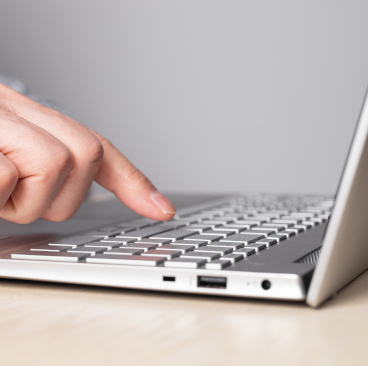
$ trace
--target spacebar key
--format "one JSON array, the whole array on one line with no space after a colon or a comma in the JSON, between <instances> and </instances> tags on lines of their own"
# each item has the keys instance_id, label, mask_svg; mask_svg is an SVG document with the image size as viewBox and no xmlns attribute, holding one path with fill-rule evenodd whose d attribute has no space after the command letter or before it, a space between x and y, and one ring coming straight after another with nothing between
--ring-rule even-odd
<instances>
[{"instance_id":1,"label":"spacebar key","mask_svg":"<svg viewBox=\"0 0 368 366\"><path fill-rule=\"evenodd\" d=\"M73 262L77 262L86 258L91 255L88 253L80 253L58 252L48 252L26 251L16 253L12 253L11 256L12 259L23 259L47 261L52 261Z\"/></svg>"},{"instance_id":2,"label":"spacebar key","mask_svg":"<svg viewBox=\"0 0 368 366\"><path fill-rule=\"evenodd\" d=\"M100 254L92 257L87 258L86 262L91 263L111 264L134 265L155 266L162 263L167 259L166 257L154 256L127 255Z\"/></svg>"}]
</instances>

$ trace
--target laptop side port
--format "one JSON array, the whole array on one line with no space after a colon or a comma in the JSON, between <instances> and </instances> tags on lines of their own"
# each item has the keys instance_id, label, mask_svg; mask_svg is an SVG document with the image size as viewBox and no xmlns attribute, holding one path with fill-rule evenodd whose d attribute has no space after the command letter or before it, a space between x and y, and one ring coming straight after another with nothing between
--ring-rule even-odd
<instances>
[{"instance_id":1,"label":"laptop side port","mask_svg":"<svg viewBox=\"0 0 368 366\"><path fill-rule=\"evenodd\" d=\"M163 281L171 282L175 282L176 280L177 279L173 276L163 276Z\"/></svg>"},{"instance_id":2,"label":"laptop side port","mask_svg":"<svg viewBox=\"0 0 368 366\"><path fill-rule=\"evenodd\" d=\"M197 279L197 287L212 288L222 289L226 289L227 285L227 278L225 277L221 277L203 276L198 276Z\"/></svg>"}]
</instances>

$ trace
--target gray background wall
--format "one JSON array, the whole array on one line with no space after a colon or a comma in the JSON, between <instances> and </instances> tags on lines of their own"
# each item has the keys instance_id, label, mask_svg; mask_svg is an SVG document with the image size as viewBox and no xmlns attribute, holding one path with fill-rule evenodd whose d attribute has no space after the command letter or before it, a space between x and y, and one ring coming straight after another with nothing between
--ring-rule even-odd
<instances>
[{"instance_id":1,"label":"gray background wall","mask_svg":"<svg viewBox=\"0 0 368 366\"><path fill-rule=\"evenodd\" d=\"M0 72L8 76L15 76L27 83L33 92L47 96L62 104L73 117L105 135L163 191L203 192L248 191L330 193L335 191L368 81L368 1L278 1L190 0L180 1L40 0L1 0L0 5Z\"/></svg>"}]
</instances>

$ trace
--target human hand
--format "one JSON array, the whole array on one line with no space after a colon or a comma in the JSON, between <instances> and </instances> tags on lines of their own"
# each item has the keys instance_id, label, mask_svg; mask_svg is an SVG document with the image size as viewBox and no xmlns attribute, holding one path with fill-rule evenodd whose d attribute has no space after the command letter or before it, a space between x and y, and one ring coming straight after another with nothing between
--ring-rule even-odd
<instances>
[{"instance_id":1,"label":"human hand","mask_svg":"<svg viewBox=\"0 0 368 366\"><path fill-rule=\"evenodd\" d=\"M175 207L166 197L157 191L150 181L119 152L109 141L87 127L56 111L33 101L10 88L0 84L0 218L19 223L28 223L40 218L56 222L68 219L76 212L82 203L93 180L112 192L126 205L139 214L155 220L167 220L172 218L175 212Z\"/></svg>"}]
</instances>

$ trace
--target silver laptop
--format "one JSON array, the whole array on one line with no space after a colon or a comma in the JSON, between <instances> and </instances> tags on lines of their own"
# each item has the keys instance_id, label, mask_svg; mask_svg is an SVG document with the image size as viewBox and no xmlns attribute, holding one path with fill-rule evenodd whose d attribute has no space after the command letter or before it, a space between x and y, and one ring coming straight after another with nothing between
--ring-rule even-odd
<instances>
[{"instance_id":1,"label":"silver laptop","mask_svg":"<svg viewBox=\"0 0 368 366\"><path fill-rule=\"evenodd\" d=\"M73 218L63 223L55 223L39 220L26 226L0 220L0 277L18 279L177 292L196 294L304 301L315 308L368 268L368 100L366 96L336 197L330 197L252 194L222 197L198 196L170 196L178 210L175 218L167 222L159 222L139 217L115 199L85 202Z\"/></svg>"}]
</instances>

